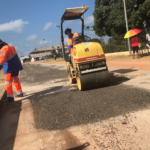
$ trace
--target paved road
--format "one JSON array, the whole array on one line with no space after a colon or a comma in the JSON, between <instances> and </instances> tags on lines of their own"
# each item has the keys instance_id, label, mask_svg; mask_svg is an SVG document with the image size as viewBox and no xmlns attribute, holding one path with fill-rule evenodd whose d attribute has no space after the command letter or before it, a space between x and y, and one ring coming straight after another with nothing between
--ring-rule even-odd
<instances>
[{"instance_id":1,"label":"paved road","mask_svg":"<svg viewBox=\"0 0 150 150\"><path fill-rule=\"evenodd\" d=\"M33 64L27 65L29 64L24 64L24 67L23 65L24 70L22 72L21 70L21 75L20 79L21 79L23 83L30 85L37 84L42 84L46 82L52 81L52 80L65 78L67 77L67 73L66 69L64 65L59 65L55 66L57 65L41 64Z\"/></svg>"},{"instance_id":2,"label":"paved road","mask_svg":"<svg viewBox=\"0 0 150 150\"><path fill-rule=\"evenodd\" d=\"M68 79L65 65L55 65L45 64L32 63L24 65L24 69L21 73L20 77L23 89L23 90L27 95L21 99L16 99L17 103L10 105L4 105L0 111L0 147L4 150L24 150L28 149L35 150L75 150L73 149L81 150L86 146L85 150L97 150L106 149L109 147L113 149L120 149L118 146L118 141L122 140L124 145L128 145L127 149L131 149L135 146L136 150L137 143L130 134L131 132L135 132L135 124L132 126L133 119L140 115L132 115L129 113L147 109L150 107L150 92L144 89L135 88L134 86L130 86L132 82L137 80L137 78L133 78L126 77L128 72L136 72L136 70L118 70L112 69L110 86L86 91L80 91L77 89L77 85L70 85ZM121 76L113 76L113 72L123 72ZM149 142L147 137L140 139L141 142L143 140ZM145 116L147 125L147 117L150 113ZM139 133L144 130L138 129ZM122 118L116 119L119 115ZM109 120L113 121L112 123L107 122ZM116 127L112 126L116 123ZM121 130L117 127L121 126ZM102 145L101 141L105 141ZM143 75L147 78L144 72ZM129 125L126 127L123 125ZM138 135L141 137L141 134ZM108 139L109 134L110 138Z\"/></svg>"}]
</instances>

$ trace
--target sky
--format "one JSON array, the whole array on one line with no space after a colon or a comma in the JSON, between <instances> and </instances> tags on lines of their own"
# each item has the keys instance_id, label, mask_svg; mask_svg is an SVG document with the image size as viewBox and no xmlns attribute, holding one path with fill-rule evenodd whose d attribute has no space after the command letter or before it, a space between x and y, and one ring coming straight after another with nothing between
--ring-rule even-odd
<instances>
[{"instance_id":1,"label":"sky","mask_svg":"<svg viewBox=\"0 0 150 150\"><path fill-rule=\"evenodd\" d=\"M7 43L13 45L16 49L19 56L28 56L30 52L32 52L35 48L39 47L50 46L60 45L61 41L60 40L60 32L59 27L55 27L60 25L60 21L62 16L67 8L81 7L83 5L90 7L88 11L84 14L85 25L90 26L94 26L94 19L93 14L94 10L95 2L94 0L78 0L74 1L68 0L0 0L0 6L1 4L0 12L1 16L0 21L0 38ZM73 21L65 21L63 26L64 30L67 28L71 28L73 33L76 32L81 32L81 20L75 20ZM85 31L86 35L92 38L100 38L94 34L96 32L89 31ZM65 43L66 44L67 37L68 36L64 35Z\"/></svg>"}]
</instances>

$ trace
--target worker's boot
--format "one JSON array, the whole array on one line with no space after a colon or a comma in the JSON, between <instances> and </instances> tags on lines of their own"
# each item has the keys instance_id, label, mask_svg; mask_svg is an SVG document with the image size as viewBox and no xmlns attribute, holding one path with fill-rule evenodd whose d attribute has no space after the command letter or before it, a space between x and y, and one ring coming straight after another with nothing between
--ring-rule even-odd
<instances>
[{"instance_id":1,"label":"worker's boot","mask_svg":"<svg viewBox=\"0 0 150 150\"><path fill-rule=\"evenodd\" d=\"M12 97L7 97L7 100L4 101L4 104L8 104L15 103L14 98Z\"/></svg>"},{"instance_id":2,"label":"worker's boot","mask_svg":"<svg viewBox=\"0 0 150 150\"><path fill-rule=\"evenodd\" d=\"M22 92L21 94L18 94L14 97L24 97L24 94Z\"/></svg>"}]
</instances>

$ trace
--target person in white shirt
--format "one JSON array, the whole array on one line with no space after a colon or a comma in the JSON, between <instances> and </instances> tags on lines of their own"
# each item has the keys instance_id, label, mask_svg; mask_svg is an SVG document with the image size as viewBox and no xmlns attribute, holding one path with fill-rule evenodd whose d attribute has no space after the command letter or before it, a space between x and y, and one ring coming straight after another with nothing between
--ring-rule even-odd
<instances>
[{"instance_id":1,"label":"person in white shirt","mask_svg":"<svg viewBox=\"0 0 150 150\"><path fill-rule=\"evenodd\" d=\"M150 49L150 30L148 34L146 34L146 40L148 40L148 44L147 45Z\"/></svg>"}]
</instances>

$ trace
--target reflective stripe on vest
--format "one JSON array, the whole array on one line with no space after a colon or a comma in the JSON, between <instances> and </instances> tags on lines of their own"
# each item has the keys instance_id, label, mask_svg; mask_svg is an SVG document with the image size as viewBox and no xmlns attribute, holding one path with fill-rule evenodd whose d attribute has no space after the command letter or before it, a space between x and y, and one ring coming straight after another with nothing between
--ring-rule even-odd
<instances>
[{"instance_id":1,"label":"reflective stripe on vest","mask_svg":"<svg viewBox=\"0 0 150 150\"><path fill-rule=\"evenodd\" d=\"M15 81L19 81L19 79L12 79Z\"/></svg>"},{"instance_id":2,"label":"reflective stripe on vest","mask_svg":"<svg viewBox=\"0 0 150 150\"><path fill-rule=\"evenodd\" d=\"M8 84L14 82L12 80L10 81L5 81L5 84Z\"/></svg>"},{"instance_id":3,"label":"reflective stripe on vest","mask_svg":"<svg viewBox=\"0 0 150 150\"><path fill-rule=\"evenodd\" d=\"M8 56L5 54L0 54L2 55L6 57Z\"/></svg>"},{"instance_id":4,"label":"reflective stripe on vest","mask_svg":"<svg viewBox=\"0 0 150 150\"><path fill-rule=\"evenodd\" d=\"M13 95L8 94L7 97L13 97Z\"/></svg>"},{"instance_id":5,"label":"reflective stripe on vest","mask_svg":"<svg viewBox=\"0 0 150 150\"><path fill-rule=\"evenodd\" d=\"M13 55L8 59L5 61L9 61L11 59L16 55L18 54L15 54Z\"/></svg>"},{"instance_id":6,"label":"reflective stripe on vest","mask_svg":"<svg viewBox=\"0 0 150 150\"><path fill-rule=\"evenodd\" d=\"M11 51L12 56L13 54L13 50L12 52L11 46L10 48L7 44L7 46Z\"/></svg>"}]
</instances>

